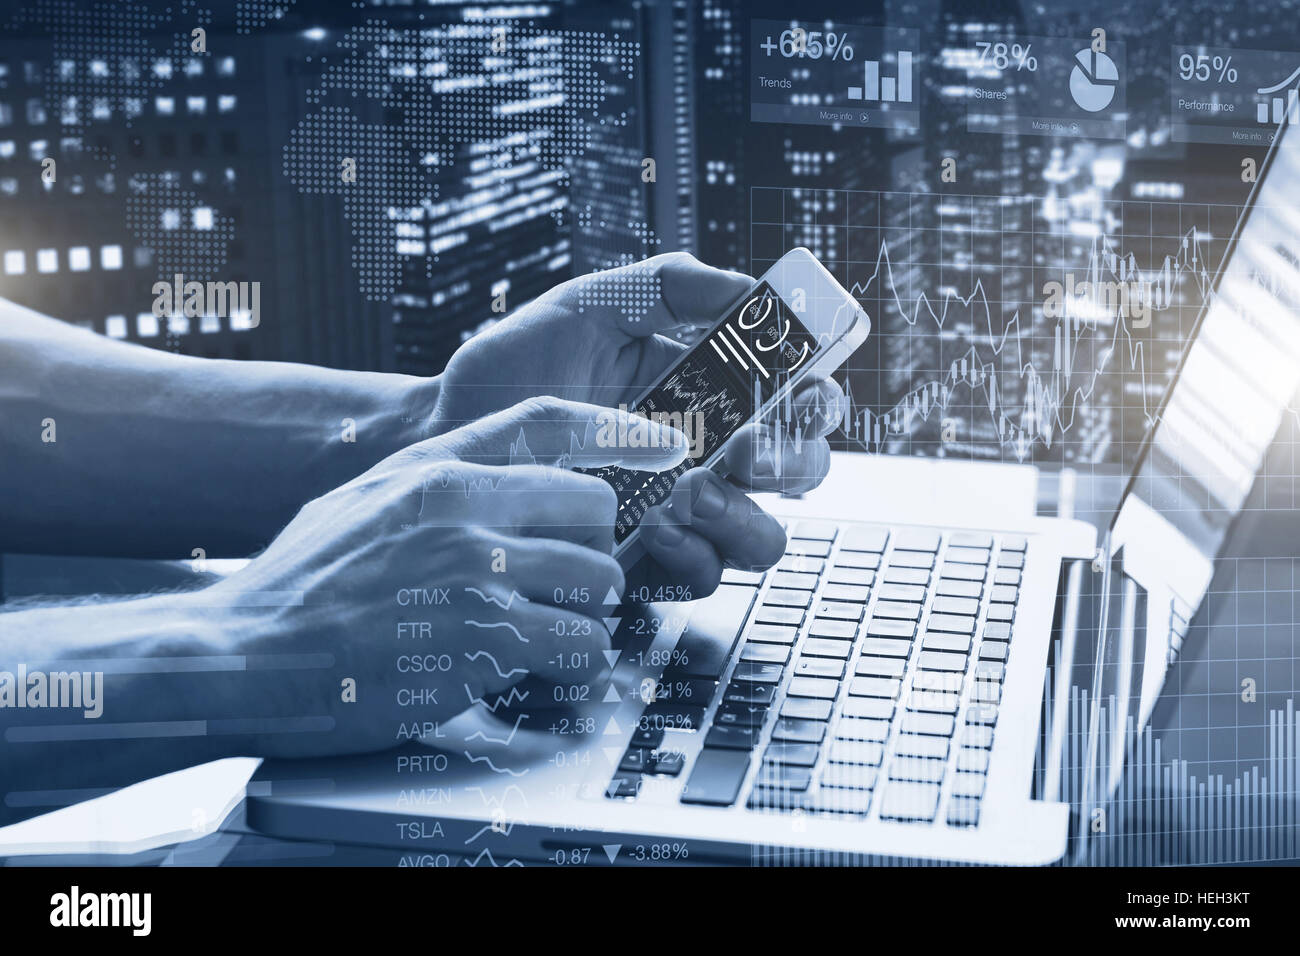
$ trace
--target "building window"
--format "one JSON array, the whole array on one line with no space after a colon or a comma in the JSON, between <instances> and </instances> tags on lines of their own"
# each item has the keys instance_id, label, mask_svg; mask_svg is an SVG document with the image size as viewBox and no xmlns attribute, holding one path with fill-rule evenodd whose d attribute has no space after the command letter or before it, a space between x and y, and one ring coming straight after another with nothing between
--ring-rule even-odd
<instances>
[{"instance_id":1,"label":"building window","mask_svg":"<svg viewBox=\"0 0 1300 956\"><path fill-rule=\"evenodd\" d=\"M4 255L4 270L7 275L24 275L26 270L25 253L16 249L11 251L6 251Z\"/></svg>"},{"instance_id":2,"label":"building window","mask_svg":"<svg viewBox=\"0 0 1300 956\"><path fill-rule=\"evenodd\" d=\"M195 207L192 212L192 225L195 230L211 230L213 227L213 210L209 207Z\"/></svg>"},{"instance_id":3,"label":"building window","mask_svg":"<svg viewBox=\"0 0 1300 956\"><path fill-rule=\"evenodd\" d=\"M37 252L36 259L38 272L43 273L50 273L57 272L58 268L58 259L57 250L53 249L42 249Z\"/></svg>"},{"instance_id":4,"label":"building window","mask_svg":"<svg viewBox=\"0 0 1300 956\"><path fill-rule=\"evenodd\" d=\"M126 338L127 334L127 321L125 316L121 315L111 315L106 317L105 324L105 333L108 337L120 339Z\"/></svg>"},{"instance_id":5,"label":"building window","mask_svg":"<svg viewBox=\"0 0 1300 956\"><path fill-rule=\"evenodd\" d=\"M137 332L138 336L144 338L157 336L159 331L159 326L157 318L150 312L142 312L137 314L136 320Z\"/></svg>"},{"instance_id":6,"label":"building window","mask_svg":"<svg viewBox=\"0 0 1300 956\"><path fill-rule=\"evenodd\" d=\"M68 254L69 268L72 271L86 271L90 269L91 261L91 257L89 247L74 247L70 249Z\"/></svg>"},{"instance_id":7,"label":"building window","mask_svg":"<svg viewBox=\"0 0 1300 956\"><path fill-rule=\"evenodd\" d=\"M106 245L101 247L100 255L101 267L105 270L121 270L123 263L122 247L119 245Z\"/></svg>"}]
</instances>

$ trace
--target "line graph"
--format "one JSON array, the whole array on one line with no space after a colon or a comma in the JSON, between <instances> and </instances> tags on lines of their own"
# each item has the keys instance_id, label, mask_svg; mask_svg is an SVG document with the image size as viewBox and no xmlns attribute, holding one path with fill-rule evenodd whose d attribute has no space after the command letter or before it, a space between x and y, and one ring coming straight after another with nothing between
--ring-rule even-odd
<instances>
[{"instance_id":1,"label":"line graph","mask_svg":"<svg viewBox=\"0 0 1300 956\"><path fill-rule=\"evenodd\" d=\"M755 189L751 191L753 264L757 272L796 244L810 247L873 317L872 337L847 368L848 411L843 431L852 446L875 452L970 456L1008 460L1125 461L1143 436L1202 304L1240 208L1228 205L1099 200L1082 206L1048 198L834 190Z\"/></svg>"}]
</instances>

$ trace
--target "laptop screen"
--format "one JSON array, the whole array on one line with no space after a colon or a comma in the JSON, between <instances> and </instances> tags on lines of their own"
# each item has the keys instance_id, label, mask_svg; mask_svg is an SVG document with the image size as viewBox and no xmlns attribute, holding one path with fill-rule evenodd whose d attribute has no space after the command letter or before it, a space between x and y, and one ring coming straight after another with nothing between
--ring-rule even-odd
<instances>
[{"instance_id":1,"label":"laptop screen","mask_svg":"<svg viewBox=\"0 0 1300 956\"><path fill-rule=\"evenodd\" d=\"M1216 291L1206 306L1158 414L1112 525L1112 531L1135 511L1167 522L1192 551L1184 553L1184 565L1198 565L1197 573L1173 575L1181 584L1178 596L1194 610L1209 586L1208 571L1243 505L1284 415L1297 413L1292 403L1300 383L1300 133L1283 126L1219 269Z\"/></svg>"}]
</instances>

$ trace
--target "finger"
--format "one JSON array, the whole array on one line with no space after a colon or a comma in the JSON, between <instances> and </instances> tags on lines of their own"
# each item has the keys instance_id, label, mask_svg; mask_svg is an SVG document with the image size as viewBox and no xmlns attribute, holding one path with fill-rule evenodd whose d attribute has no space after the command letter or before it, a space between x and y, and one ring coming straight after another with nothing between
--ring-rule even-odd
<instances>
[{"instance_id":1,"label":"finger","mask_svg":"<svg viewBox=\"0 0 1300 956\"><path fill-rule=\"evenodd\" d=\"M681 593L683 600L694 600L712 595L720 582L723 569L723 560L711 542L676 520L669 504L648 510L641 523L641 541L652 561L649 569L644 563L633 570L638 584L672 584L674 593Z\"/></svg>"},{"instance_id":2,"label":"finger","mask_svg":"<svg viewBox=\"0 0 1300 956\"><path fill-rule=\"evenodd\" d=\"M599 467L615 464L642 471L661 471L682 463L687 452L686 438L677 429L622 410L548 397L532 398L412 447L412 451L454 455L461 460L483 465L546 464L562 467Z\"/></svg>"},{"instance_id":3,"label":"finger","mask_svg":"<svg viewBox=\"0 0 1300 956\"><path fill-rule=\"evenodd\" d=\"M594 281L628 286L654 299L648 310L624 309L611 310L611 317L619 329L635 338L686 326L699 327L712 325L737 300L756 284L752 277L711 267L683 251L652 257L642 262L593 277Z\"/></svg>"},{"instance_id":4,"label":"finger","mask_svg":"<svg viewBox=\"0 0 1300 956\"><path fill-rule=\"evenodd\" d=\"M771 424L780 425L789 435L807 438L826 437L836 430L842 422L847 408L847 399L840 385L832 379L818 378L801 384L796 395L780 403L765 416L764 421Z\"/></svg>"},{"instance_id":5,"label":"finger","mask_svg":"<svg viewBox=\"0 0 1300 956\"><path fill-rule=\"evenodd\" d=\"M831 456L829 443L823 438L792 437L770 425L752 424L738 431L724 448L725 467L730 480L749 490L796 494L808 491L818 486L829 472Z\"/></svg>"},{"instance_id":6,"label":"finger","mask_svg":"<svg viewBox=\"0 0 1300 956\"><path fill-rule=\"evenodd\" d=\"M697 468L686 473L676 484L671 494L672 514L676 520L710 542L726 565L745 570L763 570L776 563L784 552L786 538L782 526L736 487L705 468Z\"/></svg>"},{"instance_id":7,"label":"finger","mask_svg":"<svg viewBox=\"0 0 1300 956\"><path fill-rule=\"evenodd\" d=\"M625 575L619 564L610 554L564 540L537 538L509 538L501 535L499 545L513 593L525 600L601 618L613 611L607 609L610 603L616 604L625 591ZM607 601L612 591L615 596L615 602Z\"/></svg>"}]
</instances>

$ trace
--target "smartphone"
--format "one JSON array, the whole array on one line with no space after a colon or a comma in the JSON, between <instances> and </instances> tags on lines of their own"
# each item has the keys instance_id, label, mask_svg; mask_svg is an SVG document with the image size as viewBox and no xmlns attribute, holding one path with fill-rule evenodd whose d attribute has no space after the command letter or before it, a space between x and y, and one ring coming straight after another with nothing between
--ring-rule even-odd
<instances>
[{"instance_id":1,"label":"smartphone","mask_svg":"<svg viewBox=\"0 0 1300 956\"><path fill-rule=\"evenodd\" d=\"M588 470L609 483L619 495L614 555L624 567L631 567L645 552L639 540L639 525L647 510L667 500L677 479L688 470L700 466L716 468L722 460L725 443L745 425L768 416L807 378L825 377L838 368L868 337L871 319L806 248L795 248L778 260L747 293L730 305L710 330L628 408L631 413L671 425L685 432L690 449L686 461L669 471L654 473L612 466Z\"/></svg>"}]
</instances>

